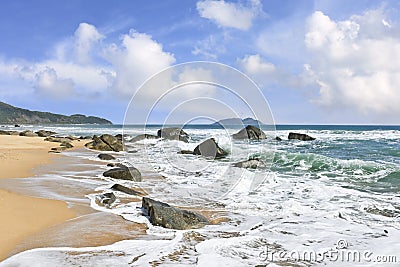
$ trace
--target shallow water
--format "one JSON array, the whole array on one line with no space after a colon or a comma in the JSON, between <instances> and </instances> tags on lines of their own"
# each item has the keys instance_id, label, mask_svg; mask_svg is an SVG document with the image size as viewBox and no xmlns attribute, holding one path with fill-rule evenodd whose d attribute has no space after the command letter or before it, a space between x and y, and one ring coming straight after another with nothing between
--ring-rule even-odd
<instances>
[{"instance_id":1,"label":"shallow water","mask_svg":"<svg viewBox=\"0 0 400 267\"><path fill-rule=\"evenodd\" d=\"M290 264L296 266L324 265L361 266L398 266L400 262L400 147L400 127L330 126L278 126L276 132L267 132L272 136L276 135L285 139L290 131L304 132L318 139L312 142L290 140L276 141L271 138L260 142L232 141L229 136L238 129L209 129L205 127L195 127L184 130L192 136L188 144L179 141L149 140L126 144L131 153L120 153L117 160L136 166L145 176L142 183L124 182L127 186L144 188L150 197L175 205L214 210L229 217L229 221L191 231L177 231L152 226L141 213L139 198L116 192L119 201L110 208L102 207L96 204L96 195L110 191L110 187L115 181L102 177L102 172L107 169L104 163L94 161L98 153L85 150L64 153L71 162L63 166L76 166L70 169L55 169L35 179L27 179L18 183L18 190L35 192L41 196L64 200L73 205L89 203L93 209L118 215L130 222L144 224L148 227L147 234L107 246L92 248L45 248L26 251L12 257L0 264L4 266L87 266L111 265L116 266L142 266L159 264L213 266L229 265L234 266L265 264L269 266ZM207 137L214 137L222 148L230 152L229 158L214 161L195 156L176 154L181 149L192 149ZM122 131L116 126L99 127L68 127L50 126L46 128L65 134L80 135L105 133L116 134ZM256 170L248 170L232 167L231 163L249 158L257 157L263 160L269 168ZM124 134L127 139L143 132L141 127L124 128ZM349 251L361 257L354 261L345 257ZM158 127L150 127L148 133L155 134ZM397 263L387 263L396 259Z\"/></svg>"}]
</instances>

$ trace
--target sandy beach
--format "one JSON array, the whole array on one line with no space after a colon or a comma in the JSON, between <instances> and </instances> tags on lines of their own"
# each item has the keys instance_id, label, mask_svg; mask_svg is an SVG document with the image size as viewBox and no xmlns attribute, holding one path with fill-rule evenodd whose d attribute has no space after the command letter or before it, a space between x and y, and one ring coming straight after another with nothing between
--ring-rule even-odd
<instances>
[{"instance_id":1,"label":"sandy beach","mask_svg":"<svg viewBox=\"0 0 400 267\"><path fill-rule=\"evenodd\" d=\"M67 203L60 201L29 197L0 189L0 228L0 233L2 241L0 244L0 261L6 258L12 249L24 239L44 229L61 223L75 217L75 213L67 207ZM32 169L40 165L51 163L52 159L60 155L47 152L53 147L57 147L57 144L43 141L44 138L34 137L6 136L0 136L0 179L7 178L21 178L34 176Z\"/></svg>"}]
</instances>

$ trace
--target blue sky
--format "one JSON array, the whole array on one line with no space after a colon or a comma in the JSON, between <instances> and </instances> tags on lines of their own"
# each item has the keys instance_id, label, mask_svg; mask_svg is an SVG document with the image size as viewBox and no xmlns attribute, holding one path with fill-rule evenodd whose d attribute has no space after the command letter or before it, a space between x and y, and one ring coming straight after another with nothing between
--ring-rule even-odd
<instances>
[{"instance_id":1,"label":"blue sky","mask_svg":"<svg viewBox=\"0 0 400 267\"><path fill-rule=\"evenodd\" d=\"M53 1L47 0L25 1L14 0L0 2L0 101L26 108L68 114L80 113L105 117L116 123L122 123L127 105L135 90L149 77L167 67L190 61L215 61L234 67L251 77L260 87L271 108L276 123L317 124L400 124L400 30L399 19L400 5L398 1L347 0L327 0L213 1L209 0L191 1L111 1L87 0Z\"/></svg>"}]
</instances>

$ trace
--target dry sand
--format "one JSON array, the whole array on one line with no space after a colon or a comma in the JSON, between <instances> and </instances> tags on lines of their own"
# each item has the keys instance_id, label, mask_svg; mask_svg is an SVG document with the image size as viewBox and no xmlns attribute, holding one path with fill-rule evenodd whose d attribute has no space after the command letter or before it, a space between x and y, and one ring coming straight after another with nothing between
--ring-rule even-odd
<instances>
[{"instance_id":1,"label":"dry sand","mask_svg":"<svg viewBox=\"0 0 400 267\"><path fill-rule=\"evenodd\" d=\"M6 258L14 247L27 237L48 227L56 225L75 217L75 213L67 207L66 203L61 201L36 198L21 195L0 189L0 234L1 238L0 247L0 261ZM58 146L59 144L42 141L45 138L33 137L7 136L0 136L0 179L5 178L21 178L33 176L32 169L37 166L50 163L53 157L57 157L57 155L48 152L50 148Z\"/></svg>"}]
</instances>

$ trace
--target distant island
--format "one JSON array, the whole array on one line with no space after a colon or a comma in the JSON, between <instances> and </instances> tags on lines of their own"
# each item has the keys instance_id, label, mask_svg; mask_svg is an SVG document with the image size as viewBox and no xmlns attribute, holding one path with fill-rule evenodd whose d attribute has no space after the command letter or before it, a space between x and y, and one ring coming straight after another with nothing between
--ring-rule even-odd
<instances>
[{"instance_id":1,"label":"distant island","mask_svg":"<svg viewBox=\"0 0 400 267\"><path fill-rule=\"evenodd\" d=\"M3 102L0 102L0 124L112 124L112 122L103 118L92 116L87 116L79 114L69 116L47 112L33 111L12 106Z\"/></svg>"},{"instance_id":2,"label":"distant island","mask_svg":"<svg viewBox=\"0 0 400 267\"><path fill-rule=\"evenodd\" d=\"M263 125L263 123L259 121L252 118L247 118L243 119L237 118L227 118L229 119L224 119L219 121L212 124L211 125L211 126L215 126L232 125L245 125L243 126L252 125L254 126Z\"/></svg>"}]
</instances>

